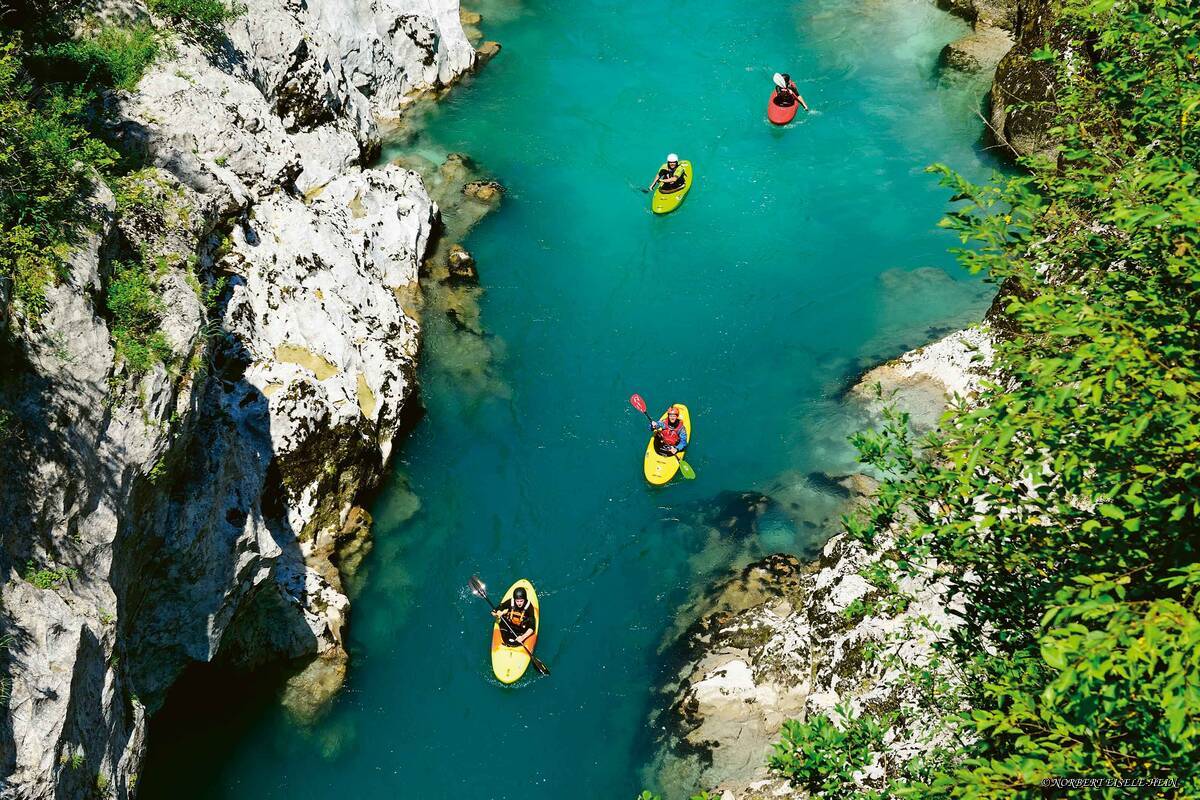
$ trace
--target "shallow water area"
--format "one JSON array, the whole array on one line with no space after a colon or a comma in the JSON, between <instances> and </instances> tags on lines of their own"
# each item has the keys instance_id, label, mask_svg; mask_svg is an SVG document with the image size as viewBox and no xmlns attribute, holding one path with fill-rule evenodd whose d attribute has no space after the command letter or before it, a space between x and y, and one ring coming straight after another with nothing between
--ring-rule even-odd
<instances>
[{"instance_id":1,"label":"shallow water area","mask_svg":"<svg viewBox=\"0 0 1200 800\"><path fill-rule=\"evenodd\" d=\"M398 471L374 505L376 543L355 580L348 686L322 721L304 728L267 703L225 709L215 696L200 719L169 714L152 726L150 761L141 798L604 798L632 798L654 753L646 723L663 670L658 650L683 601L729 566L772 551L810 554L833 532L840 501L814 474L844 474L856 468L847 437L863 420L844 404L841 392L862 368L979 318L992 289L959 271L947 250L956 240L936 227L949 196L923 168L940 161L980 179L992 166L977 148L979 84L938 81L935 66L940 47L967 30L928 0L810 0L748 5L743 1L492 0L481 7L484 34L505 47L480 75L433 109L390 155L420 155L436 165L450 152L466 152L508 188L503 202L464 241L480 265L482 337L457 331L443 316L426 316L422 377L427 416L399 448ZM537 652L553 672L503 688L490 673L488 609L465 588L472 572L482 576L496 600L520 576L537 585L544 622ZM627 402L641 392L657 416L669 402L687 402L696 428L688 458L698 477L653 490L641 476L647 423ZM652 216L645 188L668 150L694 162L697 182L678 212ZM764 118L773 71L790 72L813 111L780 129ZM756 523L720 524L738 515L726 493L761 492L777 501Z\"/></svg>"}]
</instances>

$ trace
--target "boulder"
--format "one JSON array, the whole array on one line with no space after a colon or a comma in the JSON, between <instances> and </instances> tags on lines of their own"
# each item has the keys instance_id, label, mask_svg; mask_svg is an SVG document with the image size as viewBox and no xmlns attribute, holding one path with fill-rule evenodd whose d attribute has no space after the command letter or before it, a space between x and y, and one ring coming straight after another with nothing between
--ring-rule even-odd
<instances>
[{"instance_id":1,"label":"boulder","mask_svg":"<svg viewBox=\"0 0 1200 800\"><path fill-rule=\"evenodd\" d=\"M461 245L452 244L447 256L448 282L456 284L478 285L479 278L474 257Z\"/></svg>"},{"instance_id":2,"label":"boulder","mask_svg":"<svg viewBox=\"0 0 1200 800\"><path fill-rule=\"evenodd\" d=\"M1012 46L1013 40L1008 32L998 27L982 27L963 37L946 45L941 52L939 62L943 68L970 74L992 72Z\"/></svg>"},{"instance_id":3,"label":"boulder","mask_svg":"<svg viewBox=\"0 0 1200 800\"><path fill-rule=\"evenodd\" d=\"M501 184L493 180L478 180L467 183L463 188L463 194L468 197L478 200L485 203L492 203L499 199L502 195L504 190Z\"/></svg>"},{"instance_id":4,"label":"boulder","mask_svg":"<svg viewBox=\"0 0 1200 800\"><path fill-rule=\"evenodd\" d=\"M501 46L499 42L489 40L482 43L476 50L476 69L480 68L498 54L501 50Z\"/></svg>"}]
</instances>

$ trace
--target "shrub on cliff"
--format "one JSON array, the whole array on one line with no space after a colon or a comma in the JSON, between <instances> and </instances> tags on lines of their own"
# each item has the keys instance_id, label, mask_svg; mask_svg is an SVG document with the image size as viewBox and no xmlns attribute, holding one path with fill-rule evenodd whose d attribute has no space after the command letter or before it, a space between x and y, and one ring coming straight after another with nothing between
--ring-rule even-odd
<instances>
[{"instance_id":1,"label":"shrub on cliff","mask_svg":"<svg viewBox=\"0 0 1200 800\"><path fill-rule=\"evenodd\" d=\"M1200 127L1200 8L1183 0L1069 0L1059 21L1070 47L1036 54L1057 69L1059 113L1054 135L1063 145L1057 164L1030 164L1031 174L976 186L942 169L961 206L944 223L973 246L960 254L964 265L1001 283L1004 310L1014 334L996 344L994 376L971 406L952 409L936 434L916 443L900 425L858 438L865 460L893 474L868 517L850 524L850 531L868 543L885 529L901 531L893 561L896 572L921 572L933 559L967 601L953 656L965 669L962 700L972 712L946 720L975 744L923 778L892 787L915 795L1005 798L1075 787L1100 797L1121 794L1120 781L1161 788L1176 796L1200 796L1200 524ZM811 786L811 777L785 767L783 773Z\"/></svg>"},{"instance_id":2,"label":"shrub on cliff","mask_svg":"<svg viewBox=\"0 0 1200 800\"><path fill-rule=\"evenodd\" d=\"M152 12L169 19L203 41L212 43L221 37L221 26L244 12L245 8L234 3L227 4L221 0L148 0L148 4Z\"/></svg>"},{"instance_id":3,"label":"shrub on cliff","mask_svg":"<svg viewBox=\"0 0 1200 800\"><path fill-rule=\"evenodd\" d=\"M72 219L83 198L90 193L94 170L107 168L115 162L115 152L91 134L82 119L88 98L80 92L64 89L48 89L31 81L17 43L9 38L0 45L0 187L0 277L12 287L12 298L29 316L36 317L44 308L46 288L59 278L69 246Z\"/></svg>"},{"instance_id":4,"label":"shrub on cliff","mask_svg":"<svg viewBox=\"0 0 1200 800\"><path fill-rule=\"evenodd\" d=\"M155 291L154 280L143 263L117 265L107 293L107 307L114 317L111 330L118 354L132 373L139 374L146 372L156 363L169 358L171 351L165 337L158 327L161 320L162 302Z\"/></svg>"}]
</instances>

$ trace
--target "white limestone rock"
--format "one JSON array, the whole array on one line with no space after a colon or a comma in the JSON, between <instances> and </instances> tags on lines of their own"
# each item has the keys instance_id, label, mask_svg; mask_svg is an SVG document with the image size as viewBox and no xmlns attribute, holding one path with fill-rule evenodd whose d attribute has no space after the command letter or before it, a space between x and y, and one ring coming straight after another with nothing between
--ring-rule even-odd
<instances>
[{"instance_id":1,"label":"white limestone rock","mask_svg":"<svg viewBox=\"0 0 1200 800\"><path fill-rule=\"evenodd\" d=\"M34 800L91 795L100 780L111 797L129 798L145 752L146 709L155 709L185 664L218 658L245 665L272 658L320 655L333 668L294 688L314 710L339 686L346 664L342 637L349 605L332 559L341 536L362 536L354 502L381 477L413 391L418 329L396 299L413 291L436 211L417 176L396 168L364 169L378 145L377 114L395 115L414 94L444 87L474 63L453 0L253 0L216 58L183 37L132 91L112 96L113 138L152 167L146 176L169 194L116 216L112 194L100 187L66 279L48 292L48 307L37 326L4 316L3 325L17 334L20 367L3 388L14 425L0 464L0 582L8 693L0 742L6 770L0 796ZM171 254L154 276L170 358L143 375L131 376L115 355L104 299L116 261L140 254ZM195 268L208 278L228 267L231 285L208 313L197 290ZM62 575L40 589L24 578L27 561ZM127 0L102 0L99 16L129 12Z\"/></svg>"},{"instance_id":2,"label":"white limestone rock","mask_svg":"<svg viewBox=\"0 0 1200 800\"><path fill-rule=\"evenodd\" d=\"M914 428L920 431L932 429L949 403L955 399L969 399L977 392L991 362L993 342L992 334L985 324L952 333L952 334L868 371L851 390L851 395L876 411L886 404L892 403L909 414Z\"/></svg>"}]
</instances>

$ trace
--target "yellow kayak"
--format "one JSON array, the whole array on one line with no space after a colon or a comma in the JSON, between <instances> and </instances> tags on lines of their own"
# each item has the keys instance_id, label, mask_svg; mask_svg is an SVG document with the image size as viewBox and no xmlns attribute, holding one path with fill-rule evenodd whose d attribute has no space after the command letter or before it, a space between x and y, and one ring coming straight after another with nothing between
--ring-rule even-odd
<instances>
[{"instance_id":1,"label":"yellow kayak","mask_svg":"<svg viewBox=\"0 0 1200 800\"><path fill-rule=\"evenodd\" d=\"M504 646L501 634L501 625L498 619L494 624L491 643L491 658L494 674L503 684L512 684L522 676L531 662L530 654L534 650L540 630L540 605L534 588L528 580L520 579L507 590L501 602L510 601L515 590L520 587L525 589L534 614L534 634L524 641L529 651L519 645L515 647Z\"/></svg>"},{"instance_id":2,"label":"yellow kayak","mask_svg":"<svg viewBox=\"0 0 1200 800\"><path fill-rule=\"evenodd\" d=\"M679 456L663 456L656 451L654 445L654 437L652 433L644 458L644 470L646 479L652 484L659 485L668 483L675 475L679 469ZM680 418L687 434L689 447L692 439L692 429L689 410L684 404L674 403L675 407L679 410ZM659 421L665 421L666 415L665 410Z\"/></svg>"},{"instance_id":3,"label":"yellow kayak","mask_svg":"<svg viewBox=\"0 0 1200 800\"><path fill-rule=\"evenodd\" d=\"M685 160L679 162L684 171L684 186L679 190L664 194L659 188L655 189L652 200L652 209L655 214L666 214L678 208L692 187L693 181L692 164Z\"/></svg>"}]
</instances>

